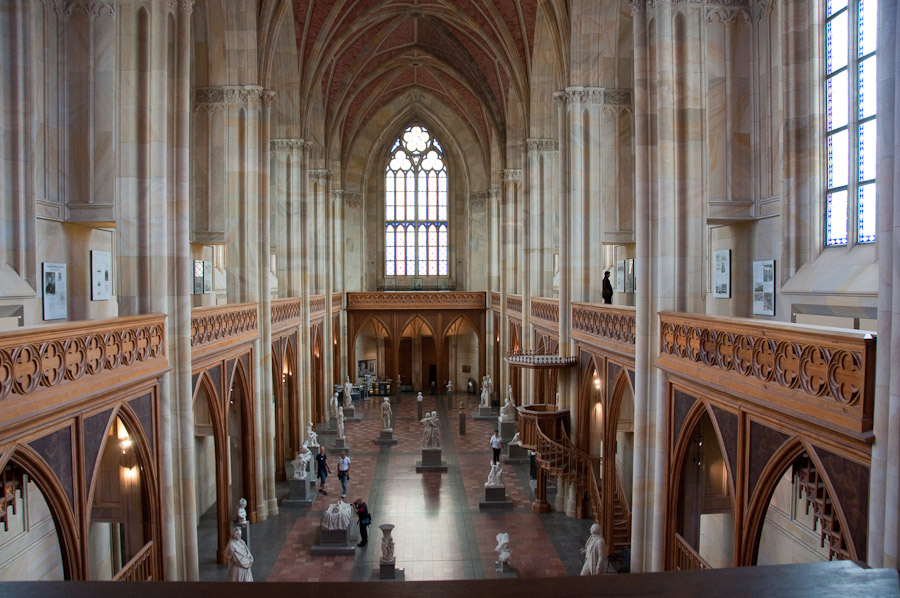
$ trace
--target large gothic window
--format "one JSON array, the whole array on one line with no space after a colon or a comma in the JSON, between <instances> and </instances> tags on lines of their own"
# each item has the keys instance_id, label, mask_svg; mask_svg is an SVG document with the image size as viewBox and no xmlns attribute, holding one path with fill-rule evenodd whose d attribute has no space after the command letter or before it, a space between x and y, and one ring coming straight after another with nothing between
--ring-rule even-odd
<instances>
[{"instance_id":1,"label":"large gothic window","mask_svg":"<svg viewBox=\"0 0 900 598\"><path fill-rule=\"evenodd\" d=\"M409 126L391 148L385 175L385 276L448 276L448 211L447 172L440 143L422 126Z\"/></svg>"},{"instance_id":2,"label":"large gothic window","mask_svg":"<svg viewBox=\"0 0 900 598\"><path fill-rule=\"evenodd\" d=\"M876 235L876 194L875 190L876 148L876 66L877 0L826 0L825 62L826 138L826 245L833 246L874 242Z\"/></svg>"}]
</instances>

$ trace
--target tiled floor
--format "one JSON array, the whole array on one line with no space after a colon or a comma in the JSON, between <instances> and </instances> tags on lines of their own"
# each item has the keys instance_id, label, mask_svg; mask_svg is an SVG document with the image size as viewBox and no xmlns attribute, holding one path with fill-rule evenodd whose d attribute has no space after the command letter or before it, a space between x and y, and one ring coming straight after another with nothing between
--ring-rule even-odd
<instances>
[{"instance_id":1,"label":"tiled floor","mask_svg":"<svg viewBox=\"0 0 900 598\"><path fill-rule=\"evenodd\" d=\"M515 501L512 511L478 511L490 465L491 453L488 442L496 422L471 418L477 412L478 396L456 393L450 410L447 397L425 396L424 410L437 410L442 423L442 453L449 469L447 473L415 473L416 461L421 459L422 425L418 422L415 395L393 397L394 431L400 442L392 447L373 443L381 430L380 396L356 406L363 420L345 423L352 464L347 502L363 497L373 515L369 547L357 548L355 556L312 556L309 549L316 541L323 510L340 497L340 484L334 475L327 478L328 497L320 495L312 508L281 507L278 514L251 526L251 549L255 558L253 573L256 581L367 581L377 577L381 533L378 524L394 523L396 567L404 569L405 580L482 579L498 577L494 567L497 532L509 532L513 566L518 577L545 577L578 575L583 561L579 551L589 533L590 521L573 519L558 513L538 515L531 511L532 494L528 465L504 465L502 475L508 497ZM202 580L225 580L226 568L215 563L215 505L198 526ZM466 403L466 435L459 436L459 402ZM337 451L329 450L329 461L336 472ZM319 440L329 447L334 436L322 435ZM358 538L358 527L353 519L353 535ZM281 493L287 493L286 485L278 485Z\"/></svg>"}]
</instances>

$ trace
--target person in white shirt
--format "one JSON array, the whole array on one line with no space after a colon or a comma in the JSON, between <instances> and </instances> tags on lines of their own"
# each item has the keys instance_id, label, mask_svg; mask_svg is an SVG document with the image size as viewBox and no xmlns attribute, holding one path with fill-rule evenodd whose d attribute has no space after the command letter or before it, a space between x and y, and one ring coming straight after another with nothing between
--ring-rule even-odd
<instances>
[{"instance_id":1,"label":"person in white shirt","mask_svg":"<svg viewBox=\"0 0 900 598\"><path fill-rule=\"evenodd\" d=\"M502 447L502 443L499 431L495 429L493 434L490 440L490 444L493 451L493 458L492 463L499 463L500 459L500 454Z\"/></svg>"},{"instance_id":2,"label":"person in white shirt","mask_svg":"<svg viewBox=\"0 0 900 598\"><path fill-rule=\"evenodd\" d=\"M347 482L349 478L350 458L347 456L345 451L341 451L340 457L338 459L338 477L341 483L342 489L342 498L346 497L347 487Z\"/></svg>"}]
</instances>

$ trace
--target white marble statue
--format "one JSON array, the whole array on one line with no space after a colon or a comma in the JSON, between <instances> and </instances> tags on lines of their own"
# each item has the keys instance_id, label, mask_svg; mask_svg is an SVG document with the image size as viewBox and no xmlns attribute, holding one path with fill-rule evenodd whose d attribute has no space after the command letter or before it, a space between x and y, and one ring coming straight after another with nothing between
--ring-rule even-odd
<instances>
[{"instance_id":1,"label":"white marble statue","mask_svg":"<svg viewBox=\"0 0 900 598\"><path fill-rule=\"evenodd\" d=\"M389 398L385 397L381 406L382 412L382 421L384 430L392 429L392 410Z\"/></svg>"},{"instance_id":2,"label":"white marble statue","mask_svg":"<svg viewBox=\"0 0 900 598\"><path fill-rule=\"evenodd\" d=\"M491 461L491 469L487 480L484 485L486 487L498 487L502 486L501 477L502 472L502 468L499 462L495 462Z\"/></svg>"},{"instance_id":3,"label":"white marble statue","mask_svg":"<svg viewBox=\"0 0 900 598\"><path fill-rule=\"evenodd\" d=\"M421 391L419 391L417 395L416 399L418 402L422 402L423 400L423 396Z\"/></svg>"},{"instance_id":4,"label":"white marble statue","mask_svg":"<svg viewBox=\"0 0 900 598\"><path fill-rule=\"evenodd\" d=\"M383 535L381 545L382 549L381 562L384 563L391 563L394 559L394 541L391 535Z\"/></svg>"},{"instance_id":5,"label":"white marble statue","mask_svg":"<svg viewBox=\"0 0 900 598\"><path fill-rule=\"evenodd\" d=\"M246 510L247 502L245 498L241 498L239 501L237 511L236 511L238 523L241 524L247 524Z\"/></svg>"},{"instance_id":6,"label":"white marble statue","mask_svg":"<svg viewBox=\"0 0 900 598\"><path fill-rule=\"evenodd\" d=\"M448 393L451 393L453 389L452 381L450 380L448 380L446 384L446 389Z\"/></svg>"},{"instance_id":7,"label":"white marble statue","mask_svg":"<svg viewBox=\"0 0 900 598\"><path fill-rule=\"evenodd\" d=\"M486 384L482 386L481 394L480 407L490 407L490 394Z\"/></svg>"},{"instance_id":8,"label":"white marble statue","mask_svg":"<svg viewBox=\"0 0 900 598\"><path fill-rule=\"evenodd\" d=\"M496 535L497 546L494 548L498 555L498 559L500 563L509 563L511 553L509 547L509 534L501 532Z\"/></svg>"},{"instance_id":9,"label":"white marble statue","mask_svg":"<svg viewBox=\"0 0 900 598\"><path fill-rule=\"evenodd\" d=\"M517 446L521 446L520 432L516 432L515 434L508 444L510 446L515 445Z\"/></svg>"},{"instance_id":10,"label":"white marble statue","mask_svg":"<svg viewBox=\"0 0 900 598\"><path fill-rule=\"evenodd\" d=\"M482 378L482 385L481 385L483 390L487 388L488 387L487 376L488 375L484 375Z\"/></svg>"},{"instance_id":11,"label":"white marble statue","mask_svg":"<svg viewBox=\"0 0 900 598\"><path fill-rule=\"evenodd\" d=\"M557 391L556 395L556 399L555 404L558 410L560 406L560 395Z\"/></svg>"},{"instance_id":12,"label":"white marble statue","mask_svg":"<svg viewBox=\"0 0 900 598\"><path fill-rule=\"evenodd\" d=\"M338 408L337 417L337 438L341 439L345 439L345 424L344 426L345 419L343 406Z\"/></svg>"},{"instance_id":13,"label":"white marble statue","mask_svg":"<svg viewBox=\"0 0 900 598\"><path fill-rule=\"evenodd\" d=\"M305 441L295 459L290 462L293 468L293 479L298 480L307 480L308 467L313 455Z\"/></svg>"},{"instance_id":14,"label":"white marble statue","mask_svg":"<svg viewBox=\"0 0 900 598\"><path fill-rule=\"evenodd\" d=\"M487 375L487 380L489 392L492 394L494 389L493 384L493 380L491 375Z\"/></svg>"},{"instance_id":15,"label":"white marble statue","mask_svg":"<svg viewBox=\"0 0 900 598\"><path fill-rule=\"evenodd\" d=\"M441 448L441 437L440 422L436 411L432 411L431 413L426 415L420 422L424 424L423 437L423 443L422 448Z\"/></svg>"},{"instance_id":16,"label":"white marble statue","mask_svg":"<svg viewBox=\"0 0 900 598\"><path fill-rule=\"evenodd\" d=\"M513 404L514 408L516 404L513 394L512 386L508 384L507 397L507 399Z\"/></svg>"},{"instance_id":17,"label":"white marble statue","mask_svg":"<svg viewBox=\"0 0 900 598\"><path fill-rule=\"evenodd\" d=\"M590 535L586 542L585 546L580 552L586 556L581 573L582 576L589 575L601 575L606 572L607 564L608 550L604 539L601 533L601 526L595 522L590 529Z\"/></svg>"},{"instance_id":18,"label":"white marble statue","mask_svg":"<svg viewBox=\"0 0 900 598\"><path fill-rule=\"evenodd\" d=\"M330 408L330 417L337 417L337 413L339 405L338 395L336 391L332 396L329 402Z\"/></svg>"},{"instance_id":19,"label":"white marble statue","mask_svg":"<svg viewBox=\"0 0 900 598\"><path fill-rule=\"evenodd\" d=\"M344 407L350 407L352 404L352 392L353 386L350 380L348 375L343 386L344 389L343 404Z\"/></svg>"},{"instance_id":20,"label":"white marble statue","mask_svg":"<svg viewBox=\"0 0 900 598\"><path fill-rule=\"evenodd\" d=\"M310 421L307 426L307 438L305 442L304 441L304 446L309 447L316 447L316 451L319 445L318 440L318 436L314 429L314 424Z\"/></svg>"},{"instance_id":21,"label":"white marble statue","mask_svg":"<svg viewBox=\"0 0 900 598\"><path fill-rule=\"evenodd\" d=\"M229 581L240 582L252 582L253 578L251 569L254 559L247 545L242 539L242 533L241 528L235 527L232 532L232 536L226 549L225 553L225 557L228 564L228 577Z\"/></svg>"},{"instance_id":22,"label":"white marble statue","mask_svg":"<svg viewBox=\"0 0 900 598\"><path fill-rule=\"evenodd\" d=\"M502 422L514 422L516 412L514 402L513 404L511 400L508 396L503 406L500 410L499 421Z\"/></svg>"},{"instance_id":23,"label":"white marble statue","mask_svg":"<svg viewBox=\"0 0 900 598\"><path fill-rule=\"evenodd\" d=\"M341 500L339 500L327 508L323 515L321 523L321 528L327 530L346 530L350 523L353 513L353 509L350 504L346 503Z\"/></svg>"}]
</instances>

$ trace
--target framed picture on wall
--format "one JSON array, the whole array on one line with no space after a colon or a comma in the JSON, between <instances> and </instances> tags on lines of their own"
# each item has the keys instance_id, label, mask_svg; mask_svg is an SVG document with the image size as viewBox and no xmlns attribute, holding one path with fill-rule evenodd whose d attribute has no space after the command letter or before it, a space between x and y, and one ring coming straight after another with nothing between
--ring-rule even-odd
<instances>
[{"instance_id":1,"label":"framed picture on wall","mask_svg":"<svg viewBox=\"0 0 900 598\"><path fill-rule=\"evenodd\" d=\"M204 284L204 260L193 260L193 277L192 294L203 294Z\"/></svg>"},{"instance_id":2,"label":"framed picture on wall","mask_svg":"<svg viewBox=\"0 0 900 598\"><path fill-rule=\"evenodd\" d=\"M625 261L625 293L635 293L634 263L634 259L630 259Z\"/></svg>"},{"instance_id":3,"label":"framed picture on wall","mask_svg":"<svg viewBox=\"0 0 900 598\"><path fill-rule=\"evenodd\" d=\"M67 314L66 264L43 262L42 267L42 288L43 320L65 319Z\"/></svg>"},{"instance_id":4,"label":"framed picture on wall","mask_svg":"<svg viewBox=\"0 0 900 598\"><path fill-rule=\"evenodd\" d=\"M91 250L90 254L91 270L91 300L96 301L109 300L111 297L111 274L110 269L111 261L110 252L106 251Z\"/></svg>"},{"instance_id":5,"label":"framed picture on wall","mask_svg":"<svg viewBox=\"0 0 900 598\"><path fill-rule=\"evenodd\" d=\"M625 260L621 260L616 262L615 281L615 292L625 292Z\"/></svg>"},{"instance_id":6,"label":"framed picture on wall","mask_svg":"<svg viewBox=\"0 0 900 598\"><path fill-rule=\"evenodd\" d=\"M730 250L727 249L713 251L713 294L715 298L731 298L730 279Z\"/></svg>"},{"instance_id":7,"label":"framed picture on wall","mask_svg":"<svg viewBox=\"0 0 900 598\"><path fill-rule=\"evenodd\" d=\"M212 293L212 261L206 260L202 263L204 264L203 275L203 293L208 294Z\"/></svg>"},{"instance_id":8,"label":"framed picture on wall","mask_svg":"<svg viewBox=\"0 0 900 598\"><path fill-rule=\"evenodd\" d=\"M775 316L775 259L769 260L753 261L753 279L752 283L753 295L753 313L756 315L762 315Z\"/></svg>"}]
</instances>

